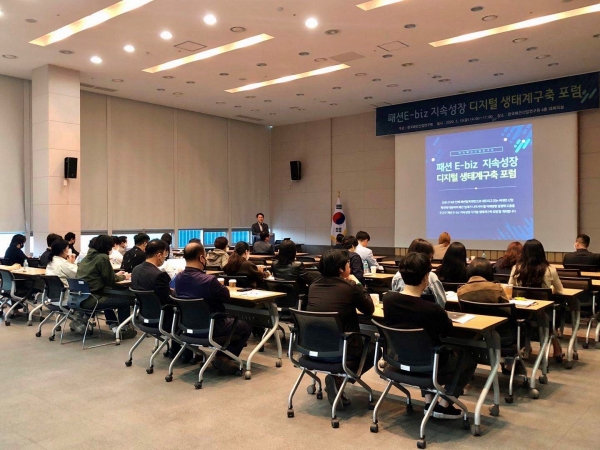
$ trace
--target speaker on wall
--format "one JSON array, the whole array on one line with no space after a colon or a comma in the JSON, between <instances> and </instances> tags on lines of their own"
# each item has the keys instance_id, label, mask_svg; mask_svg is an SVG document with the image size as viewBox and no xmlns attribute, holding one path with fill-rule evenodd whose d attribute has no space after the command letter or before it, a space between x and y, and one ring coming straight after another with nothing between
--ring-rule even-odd
<instances>
[{"instance_id":1,"label":"speaker on wall","mask_svg":"<svg viewBox=\"0 0 600 450\"><path fill-rule=\"evenodd\" d=\"M67 178L77 178L77 158L69 157L65 157L64 162L64 177Z\"/></svg>"},{"instance_id":2,"label":"speaker on wall","mask_svg":"<svg viewBox=\"0 0 600 450\"><path fill-rule=\"evenodd\" d=\"M301 162L299 161L290 161L290 165L291 177L292 180L301 180Z\"/></svg>"}]
</instances>

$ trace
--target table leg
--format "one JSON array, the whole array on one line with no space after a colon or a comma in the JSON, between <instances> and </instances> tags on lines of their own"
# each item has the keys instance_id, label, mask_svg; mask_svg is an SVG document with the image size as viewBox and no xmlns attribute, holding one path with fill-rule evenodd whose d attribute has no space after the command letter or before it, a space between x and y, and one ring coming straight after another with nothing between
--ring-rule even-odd
<instances>
[{"instance_id":1,"label":"table leg","mask_svg":"<svg viewBox=\"0 0 600 450\"><path fill-rule=\"evenodd\" d=\"M42 307L44 306L42 302L41 304L38 305L30 311L28 319L28 326L32 326L33 315L36 311L41 310ZM42 314L40 311L40 316L41 318Z\"/></svg>"},{"instance_id":2,"label":"table leg","mask_svg":"<svg viewBox=\"0 0 600 450\"><path fill-rule=\"evenodd\" d=\"M251 363L254 356L266 343L274 333L278 351L278 360L276 364L277 368L281 366L282 351L280 338L278 333L275 333L278 330L279 322L279 316L277 306L275 303L267 303L266 305L273 325L258 344L252 351L248 357L246 365L245 379L251 379Z\"/></svg>"},{"instance_id":3,"label":"table leg","mask_svg":"<svg viewBox=\"0 0 600 450\"><path fill-rule=\"evenodd\" d=\"M546 350L549 344L549 322L548 317L545 313L537 314L536 320L539 328L540 344L540 350L533 367L530 383L530 394L531 398L535 399L539 398L539 391L535 388L536 384L536 373L541 364L542 374L539 379L540 384L547 384L547 352Z\"/></svg>"},{"instance_id":4,"label":"table leg","mask_svg":"<svg viewBox=\"0 0 600 450\"><path fill-rule=\"evenodd\" d=\"M578 360L577 347L577 335L579 327L580 321L580 312L578 307L577 310L571 310L573 329L572 335L569 341L567 357L567 361L565 367L568 369L572 368L572 364L573 359Z\"/></svg>"},{"instance_id":5,"label":"table leg","mask_svg":"<svg viewBox=\"0 0 600 450\"><path fill-rule=\"evenodd\" d=\"M132 321L133 317L133 314L131 314L125 321L118 326L117 331L115 334L116 339L115 342L116 345L120 345L121 340L120 339L121 333L120 335L122 328L123 328Z\"/></svg>"},{"instance_id":6,"label":"table leg","mask_svg":"<svg viewBox=\"0 0 600 450\"><path fill-rule=\"evenodd\" d=\"M474 424L477 430L481 423L481 410L490 388L493 383L494 395L494 403L490 408L491 415L496 416L499 414L499 384L497 379L501 356L500 351L500 338L498 334L494 329L490 332L486 332L484 336L489 353L490 361L490 372L477 402L474 414Z\"/></svg>"}]
</instances>

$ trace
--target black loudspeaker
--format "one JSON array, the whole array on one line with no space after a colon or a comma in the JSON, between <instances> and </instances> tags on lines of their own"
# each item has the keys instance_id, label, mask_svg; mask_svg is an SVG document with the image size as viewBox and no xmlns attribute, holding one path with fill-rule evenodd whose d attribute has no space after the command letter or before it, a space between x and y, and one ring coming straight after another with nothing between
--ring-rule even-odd
<instances>
[{"instance_id":1,"label":"black loudspeaker","mask_svg":"<svg viewBox=\"0 0 600 450\"><path fill-rule=\"evenodd\" d=\"M64 162L64 177L67 178L77 178L77 158L69 157L65 157Z\"/></svg>"},{"instance_id":2,"label":"black loudspeaker","mask_svg":"<svg viewBox=\"0 0 600 450\"><path fill-rule=\"evenodd\" d=\"M301 180L301 162L299 161L290 161L290 165L291 177L292 180Z\"/></svg>"}]
</instances>

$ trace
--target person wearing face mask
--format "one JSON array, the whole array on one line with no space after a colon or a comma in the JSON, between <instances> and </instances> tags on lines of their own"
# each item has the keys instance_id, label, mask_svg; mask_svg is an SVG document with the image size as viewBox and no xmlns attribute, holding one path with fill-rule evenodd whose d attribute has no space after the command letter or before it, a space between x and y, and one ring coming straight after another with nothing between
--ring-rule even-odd
<instances>
[{"instance_id":1,"label":"person wearing face mask","mask_svg":"<svg viewBox=\"0 0 600 450\"><path fill-rule=\"evenodd\" d=\"M240 276L246 276L250 285L249 287L264 287L264 279L270 275L268 271L262 269L256 266L253 262L249 261L250 251L249 245L246 242L240 241L236 245L232 254L223 269L226 275L231 276L239 275Z\"/></svg>"},{"instance_id":2,"label":"person wearing face mask","mask_svg":"<svg viewBox=\"0 0 600 450\"><path fill-rule=\"evenodd\" d=\"M51 259L49 263L46 267L46 275L53 275L58 276L66 287L68 287L68 279L76 278L77 270L77 266L75 263L76 255L69 253L69 242L61 238L54 241L51 246Z\"/></svg>"},{"instance_id":3,"label":"person wearing face mask","mask_svg":"<svg viewBox=\"0 0 600 450\"><path fill-rule=\"evenodd\" d=\"M128 273L132 273L133 269L138 265L142 264L146 260L145 249L147 244L150 240L150 238L147 234L143 233L138 233L134 238L135 247L125 253L121 265L121 270Z\"/></svg>"}]
</instances>

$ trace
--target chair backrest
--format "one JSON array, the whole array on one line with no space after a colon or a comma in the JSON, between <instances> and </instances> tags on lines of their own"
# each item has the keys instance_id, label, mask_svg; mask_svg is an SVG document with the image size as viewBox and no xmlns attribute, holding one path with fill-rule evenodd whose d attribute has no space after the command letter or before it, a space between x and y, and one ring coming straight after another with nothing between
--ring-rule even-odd
<instances>
[{"instance_id":1,"label":"chair backrest","mask_svg":"<svg viewBox=\"0 0 600 450\"><path fill-rule=\"evenodd\" d=\"M582 272L600 272L600 266L592 265L570 264L563 264L564 268L567 269L578 269Z\"/></svg>"},{"instance_id":2,"label":"chair backrest","mask_svg":"<svg viewBox=\"0 0 600 450\"><path fill-rule=\"evenodd\" d=\"M552 290L549 288L537 288L531 287L513 286L513 297L523 297L528 299L539 300L550 300L552 295Z\"/></svg>"},{"instance_id":3,"label":"chair backrest","mask_svg":"<svg viewBox=\"0 0 600 450\"><path fill-rule=\"evenodd\" d=\"M203 299L189 299L170 296L178 311L177 329L181 332L188 335L209 334L211 319L211 312L207 302Z\"/></svg>"},{"instance_id":4,"label":"chair backrest","mask_svg":"<svg viewBox=\"0 0 600 450\"><path fill-rule=\"evenodd\" d=\"M507 303L484 303L468 301L459 299L459 305L461 312L472 314L484 315L507 318L508 322L497 327L496 330L500 336L502 348L512 345L516 339L517 323L517 312L515 304Z\"/></svg>"},{"instance_id":5,"label":"chair backrest","mask_svg":"<svg viewBox=\"0 0 600 450\"><path fill-rule=\"evenodd\" d=\"M307 256L298 256L297 255L296 260L301 262L316 263L316 261L315 257Z\"/></svg>"},{"instance_id":6,"label":"chair backrest","mask_svg":"<svg viewBox=\"0 0 600 450\"><path fill-rule=\"evenodd\" d=\"M2 282L0 286L1 286L1 291L3 295L12 296L14 293L15 287L14 276L9 270L0 269L0 277Z\"/></svg>"},{"instance_id":7,"label":"chair backrest","mask_svg":"<svg viewBox=\"0 0 600 450\"><path fill-rule=\"evenodd\" d=\"M343 327L341 320L337 312L317 312L299 311L295 309L290 309L296 332L294 341L292 344L292 350L303 354L310 357L327 358L342 357L343 353L343 341L342 339Z\"/></svg>"},{"instance_id":8,"label":"chair backrest","mask_svg":"<svg viewBox=\"0 0 600 450\"><path fill-rule=\"evenodd\" d=\"M44 294L46 299L53 303L60 304L67 289L64 285L61 279L57 276L52 276L46 275L41 277L45 285L44 290Z\"/></svg>"},{"instance_id":9,"label":"chair backrest","mask_svg":"<svg viewBox=\"0 0 600 450\"><path fill-rule=\"evenodd\" d=\"M218 265L207 265L205 268L206 271L222 271L222 268Z\"/></svg>"},{"instance_id":10,"label":"chair backrest","mask_svg":"<svg viewBox=\"0 0 600 450\"><path fill-rule=\"evenodd\" d=\"M278 298L276 301L278 307L283 308L294 308L298 306L298 302L300 293L300 287L296 281L278 280L265 280L268 291L282 292L286 293L286 299Z\"/></svg>"},{"instance_id":11,"label":"chair backrest","mask_svg":"<svg viewBox=\"0 0 600 450\"><path fill-rule=\"evenodd\" d=\"M227 285L228 285L230 280L234 279L237 283L236 282L237 287L239 287L244 288L249 287L249 282L247 276L237 275L230 276L226 275L224 275L219 277L224 278L226 286Z\"/></svg>"},{"instance_id":12,"label":"chair backrest","mask_svg":"<svg viewBox=\"0 0 600 450\"><path fill-rule=\"evenodd\" d=\"M504 274L494 273L494 281L501 283L508 284L510 277L510 275L506 274Z\"/></svg>"},{"instance_id":13,"label":"chair backrest","mask_svg":"<svg viewBox=\"0 0 600 450\"><path fill-rule=\"evenodd\" d=\"M11 265L10 260L6 258L0 258L0 264L3 265Z\"/></svg>"},{"instance_id":14,"label":"chair backrest","mask_svg":"<svg viewBox=\"0 0 600 450\"><path fill-rule=\"evenodd\" d=\"M67 279L69 290L68 307L71 309L76 309L80 308L81 303L89 298L91 294L90 289L88 284L85 280L81 279Z\"/></svg>"},{"instance_id":15,"label":"chair backrest","mask_svg":"<svg viewBox=\"0 0 600 450\"><path fill-rule=\"evenodd\" d=\"M32 268L39 268L40 261L39 258L28 258L28 266Z\"/></svg>"},{"instance_id":16,"label":"chair backrest","mask_svg":"<svg viewBox=\"0 0 600 450\"><path fill-rule=\"evenodd\" d=\"M592 279L588 277L577 277L573 276L567 277L562 277L561 275L560 279L562 284L564 288L577 289L581 289L587 292L591 292L593 288Z\"/></svg>"},{"instance_id":17,"label":"chair backrest","mask_svg":"<svg viewBox=\"0 0 600 450\"><path fill-rule=\"evenodd\" d=\"M433 264L442 264L442 259L432 259L431 262Z\"/></svg>"},{"instance_id":18,"label":"chair backrest","mask_svg":"<svg viewBox=\"0 0 600 450\"><path fill-rule=\"evenodd\" d=\"M460 287L465 285L467 283L461 283L443 282L442 280L442 284L443 286L445 291L450 291L457 292Z\"/></svg>"},{"instance_id":19,"label":"chair backrest","mask_svg":"<svg viewBox=\"0 0 600 450\"><path fill-rule=\"evenodd\" d=\"M384 269L384 273L389 274L396 274L398 271L398 267L396 266L384 265L383 267Z\"/></svg>"},{"instance_id":20,"label":"chair backrest","mask_svg":"<svg viewBox=\"0 0 600 450\"><path fill-rule=\"evenodd\" d=\"M381 324L374 320L371 320L377 328L380 335L383 340L383 359L394 368L407 372L426 374L433 372L434 346L431 337L428 332L421 328L417 329L401 329L388 327Z\"/></svg>"},{"instance_id":21,"label":"chair backrest","mask_svg":"<svg viewBox=\"0 0 600 450\"><path fill-rule=\"evenodd\" d=\"M563 268L557 268L556 270L559 277L581 277L581 271L580 269L576 269L570 268L569 269Z\"/></svg>"},{"instance_id":22,"label":"chair backrest","mask_svg":"<svg viewBox=\"0 0 600 450\"><path fill-rule=\"evenodd\" d=\"M136 298L136 302L138 309L138 321L144 324L153 325L157 325L160 320L161 309L163 305L155 291L149 291L135 290L130 287L130 291L134 293Z\"/></svg>"}]
</instances>

